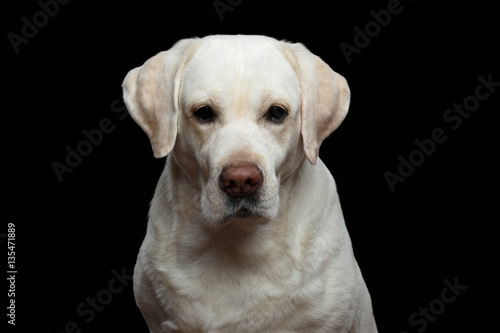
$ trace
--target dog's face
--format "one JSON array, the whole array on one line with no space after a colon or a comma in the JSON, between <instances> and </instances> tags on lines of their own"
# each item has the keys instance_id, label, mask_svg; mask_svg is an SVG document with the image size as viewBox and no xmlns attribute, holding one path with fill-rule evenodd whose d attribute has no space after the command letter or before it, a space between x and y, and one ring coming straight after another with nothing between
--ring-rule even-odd
<instances>
[{"instance_id":1,"label":"dog's face","mask_svg":"<svg viewBox=\"0 0 500 333\"><path fill-rule=\"evenodd\" d=\"M124 97L128 108L134 118L150 137L155 155L160 157L172 152L172 157L184 172L189 182L198 184L200 189L201 218L214 228L233 220L250 218L260 224L276 218L282 199L281 186L306 157L311 163L315 163L321 141L333 131L345 117L349 101L349 91L345 80L300 44L291 44L260 36L211 36L200 39L182 40L168 51L160 53L129 73L124 82Z\"/></svg>"},{"instance_id":2,"label":"dog's face","mask_svg":"<svg viewBox=\"0 0 500 333\"><path fill-rule=\"evenodd\" d=\"M189 166L189 174L199 174L199 181L203 183L200 197L203 214L210 220L219 224L231 217L258 216L264 221L271 219L276 215L280 199L279 186L281 177L297 164L304 151L300 147L300 122L299 118L300 92L297 75L278 48L272 43L263 44L258 41L243 43L225 40L219 45L205 43L199 47L189 63L185 66L181 82L179 103L180 107L178 140L179 154L174 155L180 165ZM288 159L294 159L289 163L284 163Z\"/></svg>"}]
</instances>

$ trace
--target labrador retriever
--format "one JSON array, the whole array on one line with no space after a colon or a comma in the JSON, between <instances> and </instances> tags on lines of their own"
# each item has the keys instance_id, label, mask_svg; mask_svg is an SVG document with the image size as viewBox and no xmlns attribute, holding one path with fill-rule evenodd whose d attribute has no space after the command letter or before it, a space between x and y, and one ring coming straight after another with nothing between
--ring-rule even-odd
<instances>
[{"instance_id":1,"label":"labrador retriever","mask_svg":"<svg viewBox=\"0 0 500 333\"><path fill-rule=\"evenodd\" d=\"M334 179L318 156L321 142L341 124L348 110L350 93L346 80L300 43L294 44L263 36L235 35L216 35L180 40L170 50L159 53L128 73L123 83L124 100L131 115L149 137L155 157L168 156L151 204L146 235L139 252L134 274L134 292L137 303L151 332L215 333L274 332L377 332L370 296L354 256L344 221Z\"/></svg>"}]
</instances>

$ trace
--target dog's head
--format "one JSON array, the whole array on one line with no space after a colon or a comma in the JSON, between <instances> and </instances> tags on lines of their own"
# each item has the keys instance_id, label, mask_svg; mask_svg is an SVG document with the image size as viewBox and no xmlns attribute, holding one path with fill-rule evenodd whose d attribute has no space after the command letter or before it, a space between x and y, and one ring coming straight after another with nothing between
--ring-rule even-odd
<instances>
[{"instance_id":1,"label":"dog's head","mask_svg":"<svg viewBox=\"0 0 500 333\"><path fill-rule=\"evenodd\" d=\"M162 52L149 59L143 66L130 70L123 83L125 103L134 120L142 127L149 137L156 157L163 157L172 152L171 156L191 181L200 185L201 216L212 226L216 227L232 219L252 219L263 223L276 217L280 204L280 186L306 158L310 163L315 164L322 141L339 126L346 115L351 94L345 79L302 45L278 41L269 37L236 35L238 36L210 36L199 39L187 39L179 41L170 50Z\"/></svg>"}]
</instances>

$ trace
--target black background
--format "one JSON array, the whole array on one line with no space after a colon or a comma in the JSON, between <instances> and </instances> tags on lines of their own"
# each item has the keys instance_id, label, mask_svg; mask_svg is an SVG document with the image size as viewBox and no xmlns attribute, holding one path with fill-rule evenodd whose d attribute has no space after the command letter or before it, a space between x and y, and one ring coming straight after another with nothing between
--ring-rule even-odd
<instances>
[{"instance_id":1,"label":"black background","mask_svg":"<svg viewBox=\"0 0 500 333\"><path fill-rule=\"evenodd\" d=\"M146 229L148 205L165 160L154 159L147 137L116 102L121 96L121 82L128 71L182 38L212 34L260 34L302 43L348 79L352 94L350 112L341 127L322 144L320 155L335 177L354 251L371 293L379 332L483 332L491 328L498 309L496 226L498 130L492 114L499 109L499 87L455 131L442 119L445 111L474 93L480 76L500 81L498 42L499 25L495 7L479 1L438 5L430 1L401 1L402 10L348 63L339 46L342 41L354 45L355 27L363 29L373 18L369 11L387 9L387 1L327 5L318 1L242 1L220 19L211 1L109 3L74 1L59 6L58 12L39 27L36 35L14 52L7 33L22 34L23 16L33 23L33 15L42 10L36 0L4 4L4 79L3 137L4 219L0 233L7 234L7 223L16 224L16 327L8 326L14 332L63 332L68 322L74 321L83 332L148 332L134 301L131 282L93 317L78 315L76 308L107 288L114 271L131 273ZM414 140L429 139L434 128L442 128L448 138L402 183L397 183L393 193L384 178L386 170L397 174L399 154L406 158L417 149ZM95 129L107 117L113 128L81 163L59 181L51 163L65 163L67 145L74 149L85 137L81 131ZM445 279L468 287L431 322L411 326L408 317L441 297ZM3 261L7 261L6 239L2 237Z\"/></svg>"}]
</instances>

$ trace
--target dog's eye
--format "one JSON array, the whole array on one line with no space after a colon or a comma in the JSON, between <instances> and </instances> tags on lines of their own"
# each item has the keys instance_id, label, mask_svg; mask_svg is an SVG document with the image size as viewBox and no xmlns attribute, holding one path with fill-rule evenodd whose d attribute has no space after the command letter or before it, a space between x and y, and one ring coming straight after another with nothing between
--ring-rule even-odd
<instances>
[{"instance_id":1,"label":"dog's eye","mask_svg":"<svg viewBox=\"0 0 500 333\"><path fill-rule=\"evenodd\" d=\"M276 105L275 105L271 107L266 115L267 120L274 123L282 123L286 117L287 117L288 113L283 107Z\"/></svg>"},{"instance_id":2,"label":"dog's eye","mask_svg":"<svg viewBox=\"0 0 500 333\"><path fill-rule=\"evenodd\" d=\"M195 110L193 114L194 114L195 118L201 122L210 122L214 120L214 114L210 107L205 105L202 105Z\"/></svg>"}]
</instances>

